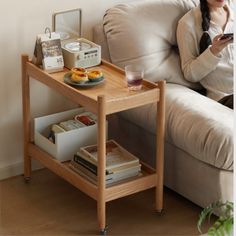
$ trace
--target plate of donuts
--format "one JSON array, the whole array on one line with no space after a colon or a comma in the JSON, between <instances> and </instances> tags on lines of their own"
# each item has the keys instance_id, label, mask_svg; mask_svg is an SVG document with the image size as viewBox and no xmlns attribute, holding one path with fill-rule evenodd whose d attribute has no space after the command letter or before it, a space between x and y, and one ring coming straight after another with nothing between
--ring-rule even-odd
<instances>
[{"instance_id":1,"label":"plate of donuts","mask_svg":"<svg viewBox=\"0 0 236 236\"><path fill-rule=\"evenodd\" d=\"M64 76L64 82L68 84L73 86L84 87L89 87L97 85L103 82L104 81L104 77L102 72L98 70L94 70L88 71L86 69L82 68L72 68L70 72L66 73Z\"/></svg>"}]
</instances>

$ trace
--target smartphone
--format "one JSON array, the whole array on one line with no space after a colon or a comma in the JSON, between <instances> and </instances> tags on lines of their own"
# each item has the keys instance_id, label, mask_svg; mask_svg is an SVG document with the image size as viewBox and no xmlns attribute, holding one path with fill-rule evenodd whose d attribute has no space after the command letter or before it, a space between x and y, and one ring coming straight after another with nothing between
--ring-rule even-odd
<instances>
[{"instance_id":1,"label":"smartphone","mask_svg":"<svg viewBox=\"0 0 236 236\"><path fill-rule=\"evenodd\" d=\"M226 34L225 34L219 39L222 40L230 37L232 40L234 36L233 37L233 33L228 33Z\"/></svg>"}]
</instances>

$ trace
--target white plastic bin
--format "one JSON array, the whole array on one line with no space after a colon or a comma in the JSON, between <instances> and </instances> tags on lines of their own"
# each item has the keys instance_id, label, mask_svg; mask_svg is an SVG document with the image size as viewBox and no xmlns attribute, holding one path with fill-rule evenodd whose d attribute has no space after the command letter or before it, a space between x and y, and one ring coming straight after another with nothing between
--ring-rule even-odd
<instances>
[{"instance_id":1,"label":"white plastic bin","mask_svg":"<svg viewBox=\"0 0 236 236\"><path fill-rule=\"evenodd\" d=\"M34 119L34 140L35 144L58 160L61 161L71 160L76 152L78 151L80 147L95 144L97 143L97 124L90 126L88 126L73 130L55 134L55 143L51 142L48 138L50 131L51 125L61 122L66 120L73 119L75 115L80 114L86 110L83 108L76 108L78 109L69 110L64 112L56 113L51 115L40 117ZM106 130L106 138L107 136L107 128Z\"/></svg>"}]
</instances>

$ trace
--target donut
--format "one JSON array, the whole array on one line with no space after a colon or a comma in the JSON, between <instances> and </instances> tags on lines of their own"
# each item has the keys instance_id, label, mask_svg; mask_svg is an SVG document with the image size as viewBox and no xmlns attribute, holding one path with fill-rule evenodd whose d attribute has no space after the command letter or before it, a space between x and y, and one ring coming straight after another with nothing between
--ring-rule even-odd
<instances>
[{"instance_id":1,"label":"donut","mask_svg":"<svg viewBox=\"0 0 236 236\"><path fill-rule=\"evenodd\" d=\"M75 67L71 69L71 72L77 75L79 75L87 73L87 70L85 68L79 67Z\"/></svg>"},{"instance_id":2,"label":"donut","mask_svg":"<svg viewBox=\"0 0 236 236\"><path fill-rule=\"evenodd\" d=\"M78 83L84 83L88 81L88 77L87 74L83 73L82 73L79 75L75 73L72 73L71 78L72 81Z\"/></svg>"},{"instance_id":3,"label":"donut","mask_svg":"<svg viewBox=\"0 0 236 236\"><path fill-rule=\"evenodd\" d=\"M101 71L97 70L93 70L93 71L88 72L88 79L91 80L95 80L100 78L104 75L103 74Z\"/></svg>"}]
</instances>

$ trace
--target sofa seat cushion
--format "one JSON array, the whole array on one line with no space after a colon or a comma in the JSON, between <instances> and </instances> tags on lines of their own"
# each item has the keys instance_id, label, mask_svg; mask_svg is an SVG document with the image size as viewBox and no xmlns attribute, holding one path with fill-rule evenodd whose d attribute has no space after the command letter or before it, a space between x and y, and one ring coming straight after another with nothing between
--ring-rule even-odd
<instances>
[{"instance_id":1,"label":"sofa seat cushion","mask_svg":"<svg viewBox=\"0 0 236 236\"><path fill-rule=\"evenodd\" d=\"M166 84L166 140L199 160L221 169L229 170L233 170L233 111L230 109L184 86L172 84ZM120 115L124 118L132 122L141 127L145 130L155 134L156 126L156 104L153 104L141 107L122 112Z\"/></svg>"},{"instance_id":2,"label":"sofa seat cushion","mask_svg":"<svg viewBox=\"0 0 236 236\"><path fill-rule=\"evenodd\" d=\"M176 29L178 21L186 12L197 4L194 0L157 0L153 1L137 1L118 5L108 10L104 17L103 24L109 50L111 62L122 68L128 64L139 64L143 66L145 70L145 78L154 82L165 79L167 82L181 84L196 89L200 87L200 83L191 83L184 79L181 69L179 56L177 51L176 33Z\"/></svg>"}]
</instances>

